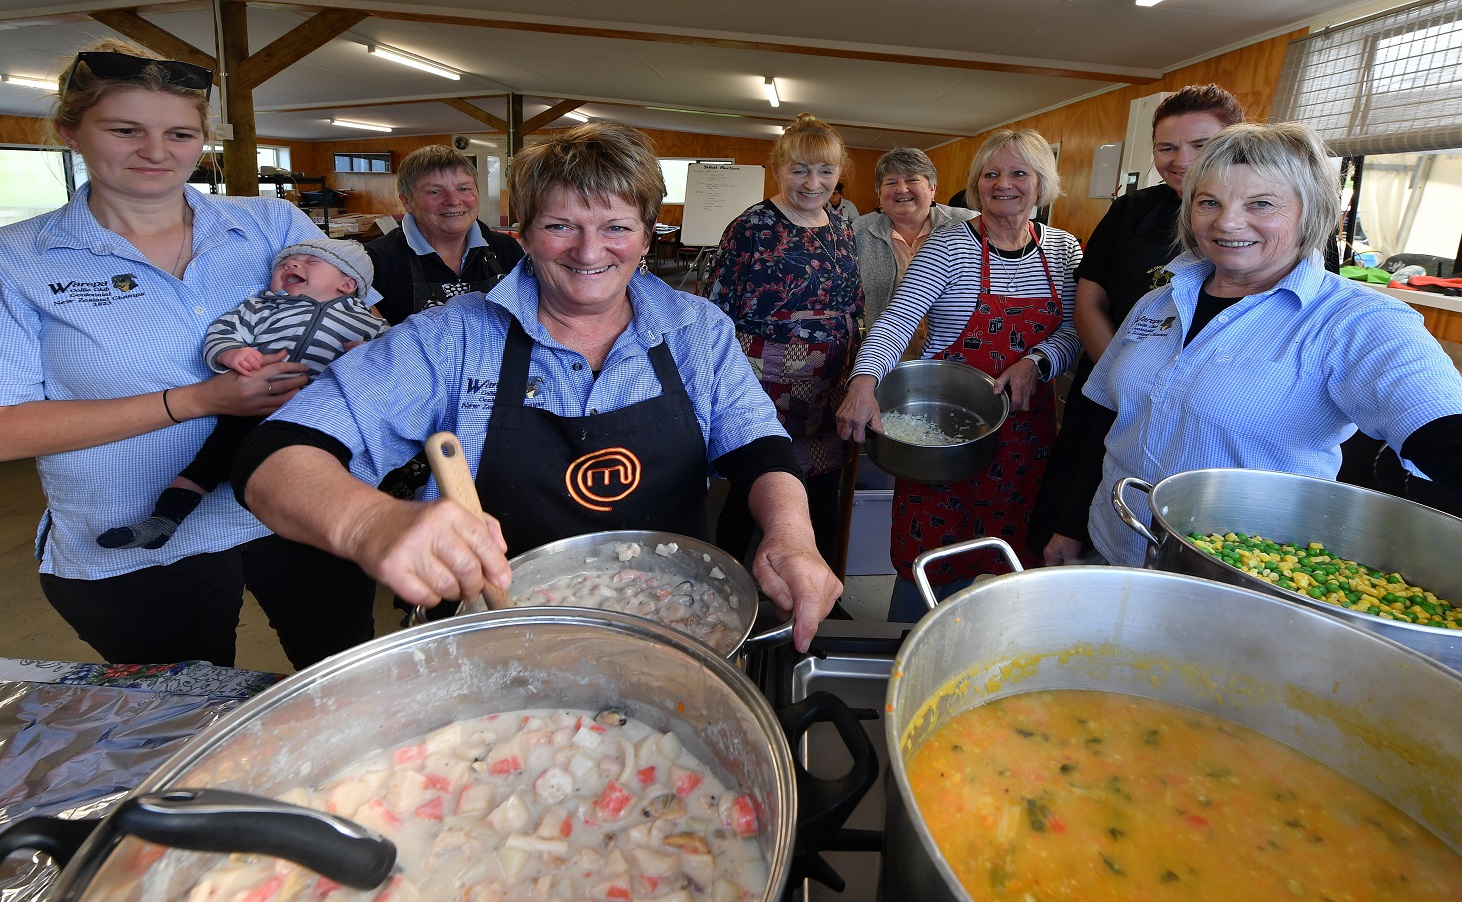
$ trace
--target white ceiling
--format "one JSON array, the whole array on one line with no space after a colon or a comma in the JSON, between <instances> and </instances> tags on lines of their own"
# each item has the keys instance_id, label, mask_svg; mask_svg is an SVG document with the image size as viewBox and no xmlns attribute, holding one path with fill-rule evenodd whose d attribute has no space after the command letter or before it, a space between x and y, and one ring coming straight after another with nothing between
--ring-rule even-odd
<instances>
[{"instance_id":1,"label":"white ceiling","mask_svg":"<svg viewBox=\"0 0 1462 902\"><path fill-rule=\"evenodd\" d=\"M926 148L1141 78L1153 79L1180 65L1316 22L1342 21L1390 4L1349 0L1168 0L1148 9L1127 0L749 0L704 5L675 0L449 0L428 4L325 1L307 7L277 2L248 5L249 51L256 52L326 7L434 17L438 22L370 17L254 90L258 135L303 140L358 138L371 134L330 125L331 116L388 125L403 135L488 131L484 125L436 100L461 97L502 118L508 90L524 95L525 119L566 98L585 101L579 112L640 126L770 139L798 111L809 110L839 127L850 145L880 150L904 143ZM84 14L94 9L137 9L153 24L212 55L216 18L210 1L142 5L124 0L54 3L0 0L0 73L47 77L59 75L61 57L111 30ZM440 62L464 74L456 83L372 57L365 50L378 42ZM50 106L45 92L0 83L0 113L40 117ZM962 67L970 61L1022 66L1050 72L1018 73ZM772 110L761 86L765 76L776 76L783 104ZM717 42L692 44L651 40L656 36L693 37ZM735 115L719 116L649 110L652 106ZM493 23L523 23L546 30L488 27Z\"/></svg>"}]
</instances>

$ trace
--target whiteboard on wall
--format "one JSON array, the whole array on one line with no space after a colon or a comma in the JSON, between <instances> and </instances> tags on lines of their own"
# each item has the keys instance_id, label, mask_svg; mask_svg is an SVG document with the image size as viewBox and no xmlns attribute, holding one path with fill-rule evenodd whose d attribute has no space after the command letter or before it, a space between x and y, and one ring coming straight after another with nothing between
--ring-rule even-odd
<instances>
[{"instance_id":1,"label":"whiteboard on wall","mask_svg":"<svg viewBox=\"0 0 1462 902\"><path fill-rule=\"evenodd\" d=\"M764 166L725 164L688 164L688 171L681 244L693 247L718 246L726 226L749 207L764 199Z\"/></svg>"}]
</instances>

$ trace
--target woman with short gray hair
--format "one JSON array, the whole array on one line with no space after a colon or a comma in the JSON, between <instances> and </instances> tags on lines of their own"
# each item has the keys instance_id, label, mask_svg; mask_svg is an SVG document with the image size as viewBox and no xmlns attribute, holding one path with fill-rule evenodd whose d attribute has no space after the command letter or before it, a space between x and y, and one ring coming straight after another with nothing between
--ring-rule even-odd
<instances>
[{"instance_id":1,"label":"woman with short gray hair","mask_svg":"<svg viewBox=\"0 0 1462 902\"><path fill-rule=\"evenodd\" d=\"M1117 518L1109 499L1117 479L1134 475L1152 484L1181 471L1217 467L1262 469L1333 479L1341 462L1340 444L1359 428L1386 440L1408 464L1454 492L1462 488L1462 378L1416 312L1401 302L1324 270L1319 248L1334 232L1339 213L1337 174L1315 132L1302 124L1230 125L1211 140L1186 176L1178 231L1186 252L1170 265L1171 283L1143 297L1124 321L1084 387L1086 396L1116 413L1107 439L1101 486L1091 504L1090 529L1095 549L1114 565L1141 566L1146 544Z\"/></svg>"},{"instance_id":2,"label":"woman with short gray hair","mask_svg":"<svg viewBox=\"0 0 1462 902\"><path fill-rule=\"evenodd\" d=\"M864 293L865 321L870 327L886 307L914 255L934 231L963 222L976 216L973 210L953 208L936 203L934 197L938 187L938 176L934 165L921 149L900 147L883 154L875 166L875 186L880 202L879 209L859 217L853 224L858 251L858 265ZM911 342L915 353L922 348L922 329Z\"/></svg>"}]
</instances>

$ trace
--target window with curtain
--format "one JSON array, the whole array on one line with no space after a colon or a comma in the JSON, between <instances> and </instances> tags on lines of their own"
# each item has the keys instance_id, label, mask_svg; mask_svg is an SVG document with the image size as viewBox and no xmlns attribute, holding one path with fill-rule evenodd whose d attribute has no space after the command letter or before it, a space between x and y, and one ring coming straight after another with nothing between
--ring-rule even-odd
<instances>
[{"instance_id":1,"label":"window with curtain","mask_svg":"<svg viewBox=\"0 0 1462 902\"><path fill-rule=\"evenodd\" d=\"M1274 119L1302 122L1315 128L1337 154L1351 156L1370 154L1438 151L1462 147L1462 0L1432 0L1336 26L1289 44L1273 107Z\"/></svg>"},{"instance_id":2,"label":"window with curtain","mask_svg":"<svg viewBox=\"0 0 1462 902\"><path fill-rule=\"evenodd\" d=\"M1377 264L1400 256L1428 258L1428 269L1455 261L1462 231L1462 47L1462 0L1431 0L1332 27L1289 44L1272 111L1274 120L1301 122L1315 128L1333 152L1359 163L1359 189L1350 197L1354 243L1341 254L1370 252Z\"/></svg>"}]
</instances>

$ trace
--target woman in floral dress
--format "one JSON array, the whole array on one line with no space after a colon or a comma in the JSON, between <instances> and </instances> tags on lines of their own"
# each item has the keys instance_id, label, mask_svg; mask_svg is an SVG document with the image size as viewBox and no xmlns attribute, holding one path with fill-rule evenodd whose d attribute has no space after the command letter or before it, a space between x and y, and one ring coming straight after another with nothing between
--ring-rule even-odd
<instances>
[{"instance_id":1,"label":"woman in floral dress","mask_svg":"<svg viewBox=\"0 0 1462 902\"><path fill-rule=\"evenodd\" d=\"M847 152L837 131L805 112L774 144L770 161L780 189L776 195L751 207L728 225L720 244L709 297L733 319L741 345L790 435L806 479L814 528L821 553L830 564L835 558L841 474L850 447L837 434L835 418L864 307L852 224L829 212L829 200L846 168ZM717 542L733 554L744 555L751 541L752 523L744 497L729 497L717 528Z\"/></svg>"}]
</instances>

